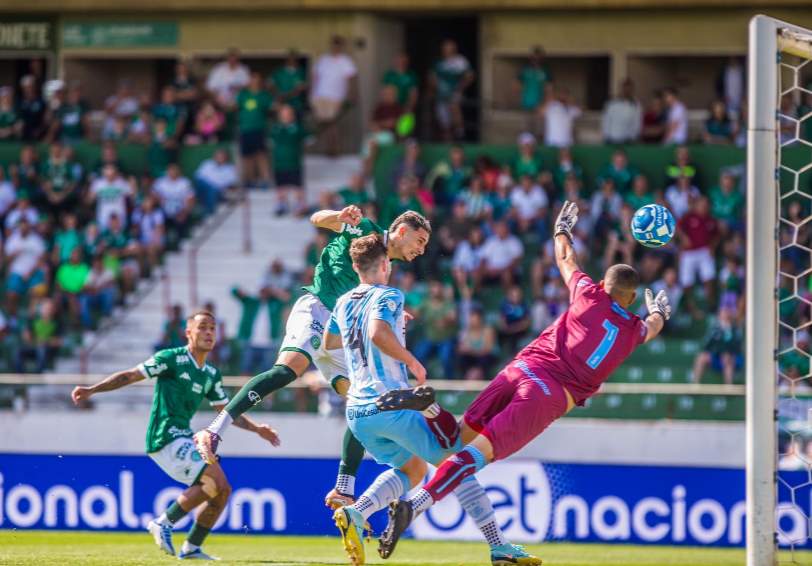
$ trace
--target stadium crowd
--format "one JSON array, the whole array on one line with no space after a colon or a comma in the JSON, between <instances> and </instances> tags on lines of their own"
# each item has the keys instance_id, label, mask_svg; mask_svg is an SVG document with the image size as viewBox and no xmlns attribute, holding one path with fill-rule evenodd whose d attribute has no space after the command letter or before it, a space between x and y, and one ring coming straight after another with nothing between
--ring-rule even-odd
<instances>
[{"instance_id":1,"label":"stadium crowd","mask_svg":"<svg viewBox=\"0 0 812 566\"><path fill-rule=\"evenodd\" d=\"M472 379L489 377L497 360L518 348L566 307L567 294L554 269L549 226L564 198L577 201L582 212L575 243L585 264L599 268L617 260L636 263L646 285L665 290L687 315L674 326L685 328L709 317L708 336L694 366L694 378L699 381L708 367L717 368L730 383L741 364L743 269L743 184L738 167L723 171L713 186L701 186L687 143L689 139L687 110L673 87L658 91L644 107L635 95L635 85L627 79L603 110L602 135L606 144L656 143L674 147L673 162L657 177L645 177L619 146L593 183L587 183L569 148L575 141L574 124L582 112L564 87L556 84L541 47L533 48L515 81L516 104L528 114L528 131L518 136L514 162L499 162L485 154L469 161L462 146L451 145L445 160L424 163L414 117L418 104L432 104L437 137L449 141L465 137L462 104L471 94L476 72L452 40L444 41L424 91L406 53L399 53L381 79L380 93L361 149L365 166L334 193L325 195L318 206L336 208L354 203L383 226L405 209L421 210L436 226L429 252L412 270L398 269L395 277L415 315L413 345L421 360L436 363L434 375ZM156 99L123 81L106 100L103 108L88 108L79 83L25 76L18 87L0 88L0 140L24 143L16 161L0 171L0 219L3 224L4 299L0 318L9 368L41 371L61 348L77 343L83 330L94 328L133 292L140 277L150 276L166 248L174 248L196 223L239 186L263 188L273 185L279 190L278 213L307 212L303 195L303 151L311 136L317 136L329 154L337 153L347 109L357 101L357 70L343 38L333 37L328 52L313 61L309 73L294 50L267 78L249 68L234 49L204 77L196 77L187 61L178 62L172 82L160 85ZM280 261L274 262L257 292L233 289L244 313L225 361L245 374L266 366L281 335L285 312L330 236L321 233L306 251L310 269L302 274L291 274ZM733 58L724 66L701 142L742 145L745 107L742 62ZM676 245L650 251L634 244L627 226L633 210L652 201L668 206L678 220ZM230 152L220 149L185 176L178 163L181 147L237 140L241 158L239 175ZM402 141L405 153L389 174L392 190L375 195L371 188L371 170L381 147ZM140 144L149 150L146 170L127 170L117 156L119 144ZM77 160L74 147L87 140L102 143L99 161L89 166ZM182 341L182 316L172 316L156 345L167 346ZM543 162L537 152L541 145L558 148L555 160ZM806 111L789 100L784 113L794 117Z\"/></svg>"}]
</instances>

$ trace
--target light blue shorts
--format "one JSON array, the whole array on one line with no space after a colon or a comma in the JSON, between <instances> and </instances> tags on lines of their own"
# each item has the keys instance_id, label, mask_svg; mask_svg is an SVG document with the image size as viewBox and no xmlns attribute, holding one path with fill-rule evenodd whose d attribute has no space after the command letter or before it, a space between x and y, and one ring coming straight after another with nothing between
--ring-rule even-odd
<instances>
[{"instance_id":1,"label":"light blue shorts","mask_svg":"<svg viewBox=\"0 0 812 566\"><path fill-rule=\"evenodd\" d=\"M400 469L412 456L417 456L430 464L438 464L446 458L462 449L462 443L459 438L454 446L449 449L443 449L429 428L424 416L419 411L405 410L379 412L374 403L370 404L347 407L346 414L349 427L355 436L378 463Z\"/></svg>"}]
</instances>

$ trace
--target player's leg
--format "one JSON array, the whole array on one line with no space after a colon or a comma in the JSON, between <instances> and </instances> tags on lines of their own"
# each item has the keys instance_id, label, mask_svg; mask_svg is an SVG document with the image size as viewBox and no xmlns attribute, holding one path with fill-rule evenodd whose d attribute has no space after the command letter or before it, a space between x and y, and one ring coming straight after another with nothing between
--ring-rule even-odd
<instances>
[{"instance_id":1,"label":"player's leg","mask_svg":"<svg viewBox=\"0 0 812 566\"><path fill-rule=\"evenodd\" d=\"M188 438L179 438L156 452L149 454L150 458L172 479L189 486L161 515L149 523L148 529L160 549L171 555L175 554L171 536L174 525L199 505L217 496L219 492L228 487L225 477L219 464L207 465L200 458L195 450L192 440Z\"/></svg>"},{"instance_id":2,"label":"player's leg","mask_svg":"<svg viewBox=\"0 0 812 566\"><path fill-rule=\"evenodd\" d=\"M294 304L286 325L286 334L278 357L274 366L269 370L255 376L245 385L240 390L207 428L195 434L194 438L196 447L205 460L210 463L215 461L214 457L223 434L233 421L258 403L265 397L273 392L286 386L304 373L321 347L321 333L330 314L316 297L305 294Z\"/></svg>"},{"instance_id":3,"label":"player's leg","mask_svg":"<svg viewBox=\"0 0 812 566\"><path fill-rule=\"evenodd\" d=\"M430 430L437 440L442 448L448 449L455 445L460 431L456 418L448 411L435 402L435 391L431 386L423 385L410 389L392 390L382 395L375 403L380 411L390 411L408 409L422 412L427 422Z\"/></svg>"},{"instance_id":4,"label":"player's leg","mask_svg":"<svg viewBox=\"0 0 812 566\"><path fill-rule=\"evenodd\" d=\"M355 500L355 478L365 453L364 447L355 436L349 426L345 432L342 444L341 458L334 487L325 495L325 505L333 509L352 504ZM337 349L333 350L322 350L320 356L314 358L314 362L322 374L329 382L334 391L342 397L346 397L350 385L343 350Z\"/></svg>"},{"instance_id":5,"label":"player's leg","mask_svg":"<svg viewBox=\"0 0 812 566\"><path fill-rule=\"evenodd\" d=\"M412 461L413 455L380 433L397 423L397 415L390 413L375 413L373 405L351 407L347 409L348 425L355 437L359 439L378 463L394 467L380 475L370 487L354 505L338 507L333 516L334 521L341 534L343 546L353 564L363 564L365 559L364 544L364 531L367 517L402 495L411 487L413 478L415 486L425 472L425 463L418 461Z\"/></svg>"},{"instance_id":6,"label":"player's leg","mask_svg":"<svg viewBox=\"0 0 812 566\"><path fill-rule=\"evenodd\" d=\"M203 475L201 489L207 497L178 555L179 559L202 559L206 560L213 559L200 548L226 506L231 493L231 487L219 463L207 468Z\"/></svg>"}]
</instances>

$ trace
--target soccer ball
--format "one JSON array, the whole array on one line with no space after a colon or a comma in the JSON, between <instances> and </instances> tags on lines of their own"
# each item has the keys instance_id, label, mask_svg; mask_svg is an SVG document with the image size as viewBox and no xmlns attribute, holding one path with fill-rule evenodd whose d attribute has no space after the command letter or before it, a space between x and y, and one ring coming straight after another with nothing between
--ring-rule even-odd
<instances>
[{"instance_id":1,"label":"soccer ball","mask_svg":"<svg viewBox=\"0 0 812 566\"><path fill-rule=\"evenodd\" d=\"M644 246L652 248L656 248L666 245L672 238L675 231L675 221L673 216L667 208L657 204L648 204L638 209L634 214L631 221L631 232L636 241Z\"/></svg>"}]
</instances>

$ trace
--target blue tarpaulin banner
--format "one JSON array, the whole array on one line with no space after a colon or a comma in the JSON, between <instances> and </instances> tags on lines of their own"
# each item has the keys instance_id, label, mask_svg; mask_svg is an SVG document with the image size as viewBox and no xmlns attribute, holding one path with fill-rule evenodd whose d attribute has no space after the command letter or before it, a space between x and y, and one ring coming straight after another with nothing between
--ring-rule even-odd
<instances>
[{"instance_id":1,"label":"blue tarpaulin banner","mask_svg":"<svg viewBox=\"0 0 812 566\"><path fill-rule=\"evenodd\" d=\"M579 542L618 542L685 545L744 546L745 482L744 470L686 467L567 464L551 464L519 459L489 465L477 475L494 504L500 524L510 539L521 543L560 540ZM0 528L123 530L140 530L185 488L170 479L147 456L0 454ZM231 500L216 529L222 532L305 535L336 535L330 512L323 505L323 496L334 484L337 461L325 458L254 458L228 457L222 463L233 489ZM420 517L413 526L412 535L418 538L480 540L479 531L451 496ZM793 506L788 488L778 490L781 501L777 513L781 541L809 546L807 517L812 509L812 492L809 485L796 491ZM383 468L365 460L355 488L360 493ZM781 472L787 485L802 485L805 472ZM382 528L385 513L372 518L377 532ZM191 519L187 518L177 528L184 529Z\"/></svg>"}]
</instances>

